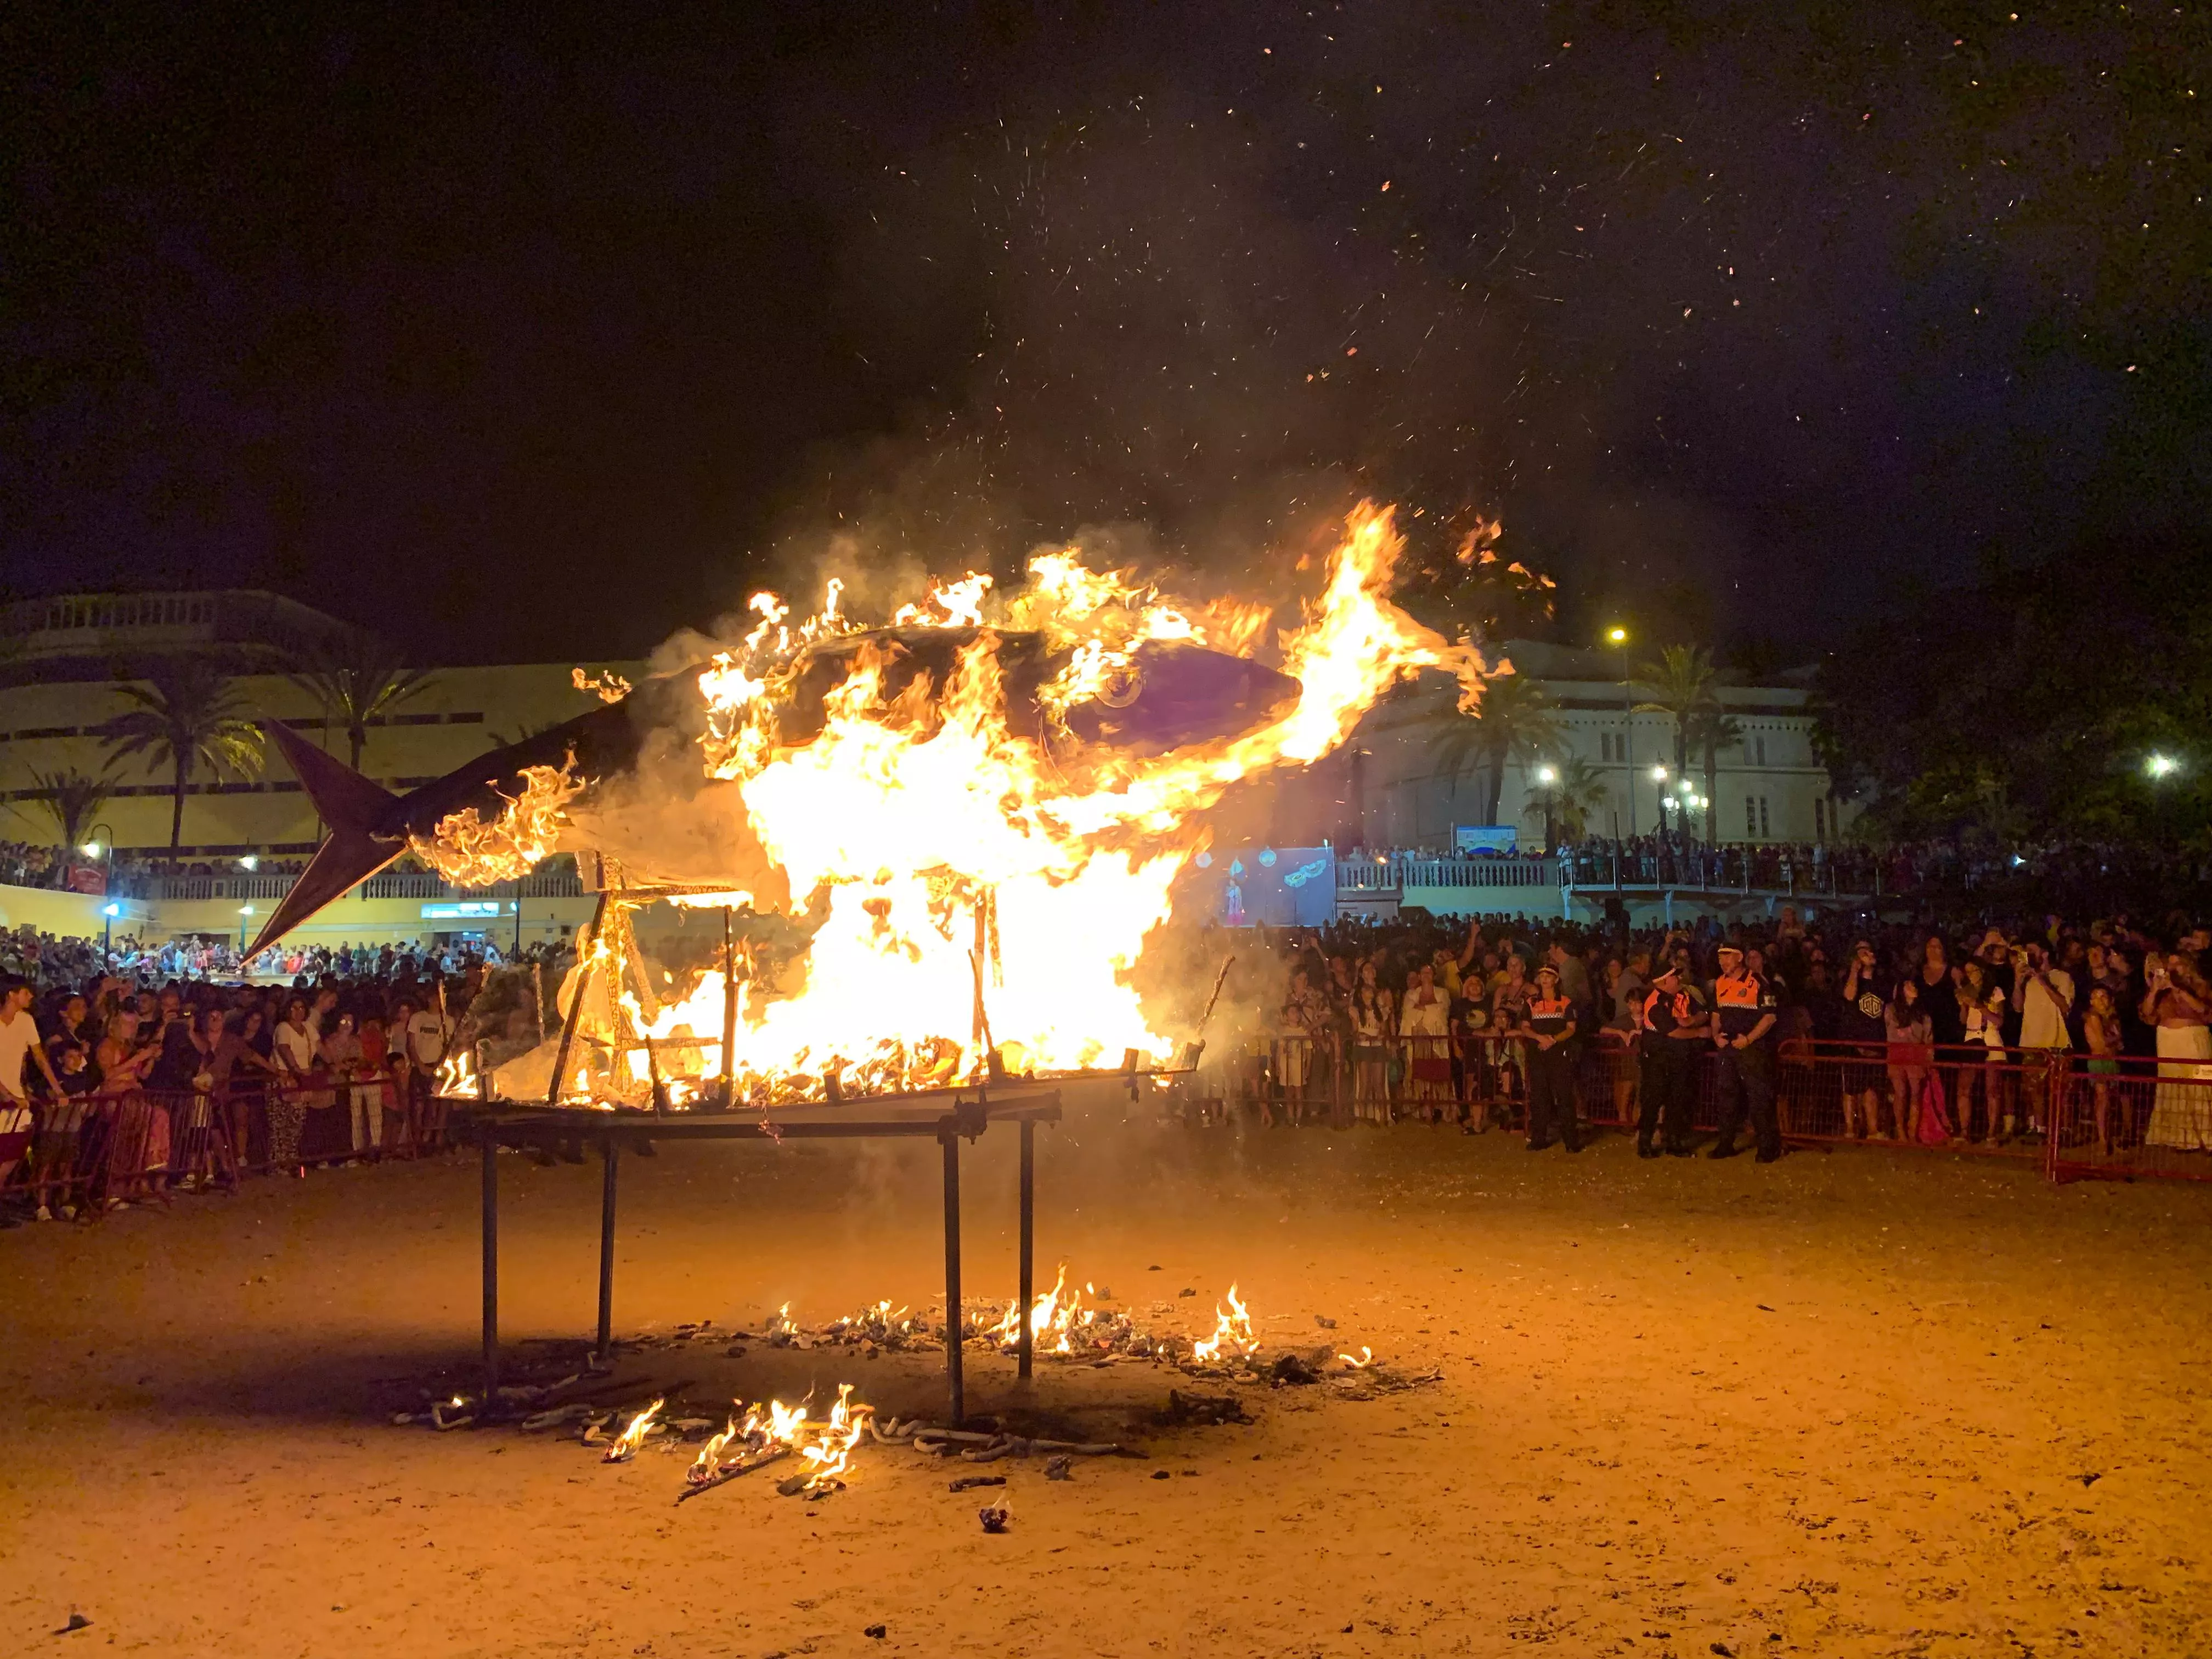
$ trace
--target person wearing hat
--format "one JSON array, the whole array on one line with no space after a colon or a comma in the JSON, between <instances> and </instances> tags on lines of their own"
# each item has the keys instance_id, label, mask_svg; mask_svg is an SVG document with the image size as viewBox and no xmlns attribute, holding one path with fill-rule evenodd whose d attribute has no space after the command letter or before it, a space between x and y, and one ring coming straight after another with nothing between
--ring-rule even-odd
<instances>
[{"instance_id":1,"label":"person wearing hat","mask_svg":"<svg viewBox=\"0 0 2212 1659\"><path fill-rule=\"evenodd\" d=\"M1665 1153L1683 1158L1692 1155L1691 1113L1697 1056L1709 1032L1708 1013L1701 994L1686 981L1679 966L1670 959L1656 964L1654 975L1639 1008L1640 1089L1638 1153L1641 1158L1662 1155L1653 1139L1663 1124Z\"/></svg>"},{"instance_id":2,"label":"person wearing hat","mask_svg":"<svg viewBox=\"0 0 2212 1659\"><path fill-rule=\"evenodd\" d=\"M1577 1008L1563 988L1561 969L1548 959L1535 969L1535 988L1523 1007L1517 1033L1525 1043L1528 1117L1527 1146L1529 1151L1546 1150L1555 1133L1570 1153L1580 1151L1571 1044L1577 1033Z\"/></svg>"},{"instance_id":3,"label":"person wearing hat","mask_svg":"<svg viewBox=\"0 0 2212 1659\"><path fill-rule=\"evenodd\" d=\"M1769 1042L1779 1015L1779 996L1771 981L1749 966L1741 948L1730 943L1719 946L1720 975L1712 988L1715 1022L1712 1038L1720 1059L1720 1121L1718 1139L1708 1156L1717 1160L1735 1156L1741 1150L1735 1144L1747 1112L1759 1163L1773 1162L1781 1156L1781 1140L1775 1106L1772 1054Z\"/></svg>"}]
</instances>

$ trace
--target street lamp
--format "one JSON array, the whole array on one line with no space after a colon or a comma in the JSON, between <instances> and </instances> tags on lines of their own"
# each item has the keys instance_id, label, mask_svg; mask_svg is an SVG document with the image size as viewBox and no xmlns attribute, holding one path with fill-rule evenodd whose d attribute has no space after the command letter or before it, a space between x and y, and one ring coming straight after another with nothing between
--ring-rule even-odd
<instances>
[{"instance_id":1,"label":"street lamp","mask_svg":"<svg viewBox=\"0 0 2212 1659\"><path fill-rule=\"evenodd\" d=\"M1624 700L1624 759L1628 813L1627 833L1632 839L1635 834L1634 787L1634 766L1632 737L1632 687L1626 652L1630 635L1624 627L1614 625L1608 629L1606 637L1612 647L1621 652L1621 679Z\"/></svg>"},{"instance_id":2,"label":"street lamp","mask_svg":"<svg viewBox=\"0 0 2212 1659\"><path fill-rule=\"evenodd\" d=\"M2154 780L2161 779L2180 770L2181 763L2177 758L2162 753L2154 752L2145 761L2145 771Z\"/></svg>"},{"instance_id":3,"label":"street lamp","mask_svg":"<svg viewBox=\"0 0 2212 1659\"><path fill-rule=\"evenodd\" d=\"M239 950L242 958L246 948L247 921L256 914L253 905L247 904L240 907L239 913L240 918L240 929Z\"/></svg>"},{"instance_id":4,"label":"street lamp","mask_svg":"<svg viewBox=\"0 0 2212 1659\"><path fill-rule=\"evenodd\" d=\"M103 907L103 957L104 969L112 971L112 921L120 912L120 905L111 901Z\"/></svg>"},{"instance_id":5,"label":"street lamp","mask_svg":"<svg viewBox=\"0 0 2212 1659\"><path fill-rule=\"evenodd\" d=\"M250 873L258 870L258 855L249 854L239 858L238 862L241 868Z\"/></svg>"}]
</instances>

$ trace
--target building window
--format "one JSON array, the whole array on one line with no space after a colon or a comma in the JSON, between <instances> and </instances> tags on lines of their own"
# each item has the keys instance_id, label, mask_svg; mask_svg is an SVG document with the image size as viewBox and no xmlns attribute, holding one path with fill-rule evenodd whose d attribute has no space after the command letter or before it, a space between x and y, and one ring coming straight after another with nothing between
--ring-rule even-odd
<instances>
[{"instance_id":1,"label":"building window","mask_svg":"<svg viewBox=\"0 0 2212 1659\"><path fill-rule=\"evenodd\" d=\"M1763 736L1754 737L1755 760L1754 764L1763 768L1767 764L1765 739Z\"/></svg>"},{"instance_id":2,"label":"building window","mask_svg":"<svg viewBox=\"0 0 2212 1659\"><path fill-rule=\"evenodd\" d=\"M1769 839L1770 834L1768 811L1768 797L1758 797L1759 836L1761 840Z\"/></svg>"},{"instance_id":3,"label":"building window","mask_svg":"<svg viewBox=\"0 0 2212 1659\"><path fill-rule=\"evenodd\" d=\"M1756 839L1759 832L1758 803L1756 798L1747 795L1746 799L1747 815L1747 838Z\"/></svg>"},{"instance_id":4,"label":"building window","mask_svg":"<svg viewBox=\"0 0 2212 1659\"><path fill-rule=\"evenodd\" d=\"M1608 731L1601 732L1601 757L1603 762L1611 763L1613 759L1612 734Z\"/></svg>"}]
</instances>

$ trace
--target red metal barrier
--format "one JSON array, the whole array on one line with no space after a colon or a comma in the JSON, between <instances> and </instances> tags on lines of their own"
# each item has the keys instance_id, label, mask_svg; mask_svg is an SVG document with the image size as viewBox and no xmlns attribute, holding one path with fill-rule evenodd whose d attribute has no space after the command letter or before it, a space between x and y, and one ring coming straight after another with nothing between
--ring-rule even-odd
<instances>
[{"instance_id":1,"label":"red metal barrier","mask_svg":"<svg viewBox=\"0 0 2212 1659\"><path fill-rule=\"evenodd\" d=\"M134 1091L36 1103L38 1127L23 1176L33 1203L52 1212L93 1218L125 1204L167 1204L175 1193L234 1188L242 1172L299 1169L311 1164L415 1154L432 1146L417 1099L396 1078L382 1077L220 1092Z\"/></svg>"},{"instance_id":2,"label":"red metal barrier","mask_svg":"<svg viewBox=\"0 0 2212 1659\"><path fill-rule=\"evenodd\" d=\"M2052 1131L2047 1146L2046 1172L2057 1182L2094 1178L2212 1180L2212 1066L2181 1060L2118 1061L2110 1069L2093 1070L2090 1057L2071 1055L2063 1071L2054 1097Z\"/></svg>"}]
</instances>

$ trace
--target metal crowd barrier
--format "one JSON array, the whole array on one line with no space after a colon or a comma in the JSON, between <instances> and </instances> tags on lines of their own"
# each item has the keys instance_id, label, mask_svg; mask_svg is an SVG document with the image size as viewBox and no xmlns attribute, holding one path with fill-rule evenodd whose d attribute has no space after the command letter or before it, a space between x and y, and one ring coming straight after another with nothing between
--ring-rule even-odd
<instances>
[{"instance_id":1,"label":"metal crowd barrier","mask_svg":"<svg viewBox=\"0 0 2212 1659\"><path fill-rule=\"evenodd\" d=\"M57 1212L72 1207L86 1220L131 1203L166 1206L176 1193L234 1188L241 1176L360 1159L415 1157L444 1145L444 1107L431 1093L428 1077L384 1074L365 1079L310 1078L299 1083L205 1091L143 1090L73 1097L69 1103L34 1103L34 1134L22 1176L33 1202Z\"/></svg>"},{"instance_id":2,"label":"metal crowd barrier","mask_svg":"<svg viewBox=\"0 0 2212 1659\"><path fill-rule=\"evenodd\" d=\"M1777 1046L1770 1056L1778 1126L1786 1142L1804 1146L1855 1144L1950 1152L2039 1163L2051 1180L2143 1177L2212 1180L2212 1063L2127 1056L2105 1066L2076 1052L1798 1040ZM1413 1113L1463 1121L1480 1109L1490 1121L1515 1127L1525 1121L1526 1085L1517 1040L1480 1035L1390 1038L1372 1045L1281 1034L1245 1040L1207 1064L1185 1103L1189 1121L1214 1123L1243 1114L1264 1122L1389 1123ZM1633 1131L1639 1117L1641 1058L1635 1046L1607 1034L1583 1042L1575 1064L1578 1117L1589 1128ZM1724 1057L1701 1047L1691 1121L1694 1132L1709 1135L1719 1127Z\"/></svg>"}]
</instances>

